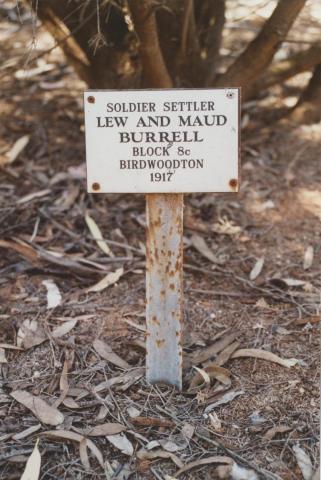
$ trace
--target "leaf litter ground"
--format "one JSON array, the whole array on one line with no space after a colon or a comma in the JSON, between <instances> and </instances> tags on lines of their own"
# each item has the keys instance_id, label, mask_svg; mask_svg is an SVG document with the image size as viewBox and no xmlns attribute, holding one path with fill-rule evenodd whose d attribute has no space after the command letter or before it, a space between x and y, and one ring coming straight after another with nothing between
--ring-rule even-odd
<instances>
[{"instance_id":1,"label":"leaf litter ground","mask_svg":"<svg viewBox=\"0 0 321 480\"><path fill-rule=\"evenodd\" d=\"M25 79L19 73L24 46L30 36L31 24L21 27L2 18L3 39L1 44L2 76L0 143L1 178L0 197L0 299L0 356L1 376L0 399L0 479L20 479L28 458L36 463L33 473L38 479L39 448L41 455L40 479L164 479L259 478L293 480L312 477L319 464L319 351L321 198L320 125L304 126L282 123L270 126L251 105L243 107L250 119L244 127L242 147L242 188L239 196L199 194L186 196L184 245L185 263L184 389L181 394L166 386L148 386L144 380L145 230L144 197L125 195L88 196L85 191L83 115L81 101L83 88L57 50L29 66L39 68L35 75ZM52 39L40 30L38 49L48 48ZM16 60L10 64L12 35L15 28Z\"/></svg>"}]
</instances>

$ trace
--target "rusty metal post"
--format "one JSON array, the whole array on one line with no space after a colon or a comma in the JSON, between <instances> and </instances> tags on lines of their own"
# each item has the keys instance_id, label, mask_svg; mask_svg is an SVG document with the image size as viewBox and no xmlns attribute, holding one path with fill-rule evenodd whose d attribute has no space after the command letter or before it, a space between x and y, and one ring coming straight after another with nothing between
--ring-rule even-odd
<instances>
[{"instance_id":1,"label":"rusty metal post","mask_svg":"<svg viewBox=\"0 0 321 480\"><path fill-rule=\"evenodd\" d=\"M182 389L182 330L183 316L182 309L183 289L182 285L183 255L182 241L183 235L183 194L148 194L146 198L147 212L147 254L146 277L146 292L147 354L146 358L147 378L148 383L164 383Z\"/></svg>"}]
</instances>

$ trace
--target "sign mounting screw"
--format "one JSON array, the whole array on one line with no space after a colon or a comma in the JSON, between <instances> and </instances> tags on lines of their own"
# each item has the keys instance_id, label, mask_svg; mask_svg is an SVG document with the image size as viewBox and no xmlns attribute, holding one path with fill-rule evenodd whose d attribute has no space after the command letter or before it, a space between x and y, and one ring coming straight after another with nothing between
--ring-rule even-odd
<instances>
[{"instance_id":1,"label":"sign mounting screw","mask_svg":"<svg viewBox=\"0 0 321 480\"><path fill-rule=\"evenodd\" d=\"M229 99L233 99L235 95L234 92L227 92L226 97Z\"/></svg>"},{"instance_id":2,"label":"sign mounting screw","mask_svg":"<svg viewBox=\"0 0 321 480\"><path fill-rule=\"evenodd\" d=\"M92 190L97 191L101 190L100 189L100 184L98 182L94 182L92 185Z\"/></svg>"},{"instance_id":3,"label":"sign mounting screw","mask_svg":"<svg viewBox=\"0 0 321 480\"><path fill-rule=\"evenodd\" d=\"M95 103L95 97L93 96L88 96L87 99L88 102L91 103Z\"/></svg>"}]
</instances>

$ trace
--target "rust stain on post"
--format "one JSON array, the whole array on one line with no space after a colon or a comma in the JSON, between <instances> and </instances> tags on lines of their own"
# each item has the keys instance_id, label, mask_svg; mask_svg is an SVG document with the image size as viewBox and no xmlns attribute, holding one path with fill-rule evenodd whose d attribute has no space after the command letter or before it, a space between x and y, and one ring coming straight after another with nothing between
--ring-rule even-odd
<instances>
[{"instance_id":1,"label":"rust stain on post","mask_svg":"<svg viewBox=\"0 0 321 480\"><path fill-rule=\"evenodd\" d=\"M148 383L165 383L182 389L182 347L181 343L182 327L182 300L183 296L182 279L183 250L182 245L183 223L183 194L148 194L146 198L147 210L147 249L146 288L147 300L146 311L147 333L147 354L146 358L147 378Z\"/></svg>"}]
</instances>

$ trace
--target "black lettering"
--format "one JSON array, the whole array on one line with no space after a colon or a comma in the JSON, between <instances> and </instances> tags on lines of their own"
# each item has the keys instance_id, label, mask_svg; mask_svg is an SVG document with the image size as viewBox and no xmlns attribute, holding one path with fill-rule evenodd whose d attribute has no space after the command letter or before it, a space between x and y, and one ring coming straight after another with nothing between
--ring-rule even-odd
<instances>
[{"instance_id":1,"label":"black lettering","mask_svg":"<svg viewBox=\"0 0 321 480\"><path fill-rule=\"evenodd\" d=\"M130 136L128 132L119 132L120 138L120 143L126 143L130 142Z\"/></svg>"},{"instance_id":2,"label":"black lettering","mask_svg":"<svg viewBox=\"0 0 321 480\"><path fill-rule=\"evenodd\" d=\"M100 128L105 126L106 125L102 125L101 122L101 118L103 117L96 117L97 119L97 127Z\"/></svg>"},{"instance_id":3,"label":"black lettering","mask_svg":"<svg viewBox=\"0 0 321 480\"><path fill-rule=\"evenodd\" d=\"M118 128L119 127L125 127L125 126L127 122L128 117L114 117L115 122Z\"/></svg>"},{"instance_id":4,"label":"black lettering","mask_svg":"<svg viewBox=\"0 0 321 480\"><path fill-rule=\"evenodd\" d=\"M220 126L225 125L227 121L227 117L224 115L218 115L217 118L217 125ZM222 119L222 121L219 120Z\"/></svg>"}]
</instances>

